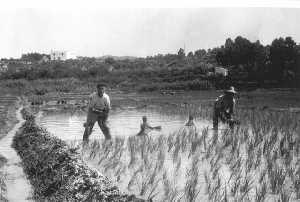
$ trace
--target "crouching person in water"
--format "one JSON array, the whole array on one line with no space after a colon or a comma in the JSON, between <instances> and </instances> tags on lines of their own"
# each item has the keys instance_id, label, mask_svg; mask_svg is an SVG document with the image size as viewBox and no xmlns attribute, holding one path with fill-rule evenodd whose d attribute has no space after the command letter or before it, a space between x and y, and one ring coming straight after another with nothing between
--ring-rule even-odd
<instances>
[{"instance_id":1,"label":"crouching person in water","mask_svg":"<svg viewBox=\"0 0 300 202\"><path fill-rule=\"evenodd\" d=\"M189 114L188 120L183 127L182 126L178 132L179 134L194 135L192 136L196 135L197 131L197 128L194 122L194 116L190 115Z\"/></svg>"},{"instance_id":2,"label":"crouching person in water","mask_svg":"<svg viewBox=\"0 0 300 202\"><path fill-rule=\"evenodd\" d=\"M190 115L189 114L189 118L186 124L185 123L185 127L190 128L188 129L193 129L195 132L197 130L196 126L194 122L194 116Z\"/></svg>"},{"instance_id":3,"label":"crouching person in water","mask_svg":"<svg viewBox=\"0 0 300 202\"><path fill-rule=\"evenodd\" d=\"M147 118L148 117L144 116L143 115L142 120L143 121L140 127L140 132L136 135L139 136L143 136L147 135L153 130L161 130L161 126L152 127L148 124L147 119Z\"/></svg>"},{"instance_id":4,"label":"crouching person in water","mask_svg":"<svg viewBox=\"0 0 300 202\"><path fill-rule=\"evenodd\" d=\"M233 119L234 110L236 101L235 98L234 98L237 92L235 91L234 87L230 87L230 89L224 91L224 94L218 97L215 102L214 104L213 121L213 129L217 131L218 129L218 123L220 119L223 123L225 123L229 124L230 129L233 129L234 127L235 122Z\"/></svg>"},{"instance_id":5,"label":"crouching person in water","mask_svg":"<svg viewBox=\"0 0 300 202\"><path fill-rule=\"evenodd\" d=\"M110 103L110 99L108 95L105 92L106 85L104 84L98 84L97 87L97 92L92 93L89 98L88 112L87 116L87 120L85 124L84 123L85 130L83 136L83 142L87 143L92 130L95 123L97 121L99 126L103 133L106 139L111 139L110 129L107 125L107 121L110 109L111 108Z\"/></svg>"},{"instance_id":6,"label":"crouching person in water","mask_svg":"<svg viewBox=\"0 0 300 202\"><path fill-rule=\"evenodd\" d=\"M188 121L185 125L185 126L194 127L195 127L194 121L194 117L191 115L189 115L189 117Z\"/></svg>"}]
</instances>

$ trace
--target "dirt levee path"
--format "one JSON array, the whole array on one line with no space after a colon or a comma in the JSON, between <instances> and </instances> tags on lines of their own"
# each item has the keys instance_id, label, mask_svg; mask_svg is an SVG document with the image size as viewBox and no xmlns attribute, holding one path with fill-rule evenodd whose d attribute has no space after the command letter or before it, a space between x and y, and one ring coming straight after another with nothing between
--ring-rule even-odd
<instances>
[{"instance_id":1,"label":"dirt levee path","mask_svg":"<svg viewBox=\"0 0 300 202\"><path fill-rule=\"evenodd\" d=\"M9 131L7 135L0 140L0 154L6 158L7 162L1 169L6 175L5 179L5 183L7 188L7 192L6 197L9 202L26 202L31 201L29 198L31 194L31 187L24 173L21 165L21 161L16 151L11 147L13 138L15 134L25 121L22 117L21 113L22 107L21 107L16 111L16 115L18 122L13 128L13 129Z\"/></svg>"}]
</instances>

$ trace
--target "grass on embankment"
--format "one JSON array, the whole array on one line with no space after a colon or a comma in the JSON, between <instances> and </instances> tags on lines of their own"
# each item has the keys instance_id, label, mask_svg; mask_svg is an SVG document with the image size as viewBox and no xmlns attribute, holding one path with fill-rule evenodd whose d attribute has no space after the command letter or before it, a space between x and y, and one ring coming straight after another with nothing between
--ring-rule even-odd
<instances>
[{"instance_id":1,"label":"grass on embankment","mask_svg":"<svg viewBox=\"0 0 300 202\"><path fill-rule=\"evenodd\" d=\"M9 201L6 198L6 191L5 176L5 172L4 174L1 170L0 173L0 201L5 202ZM7 161L7 159L0 154L0 170L3 165L4 167L4 165Z\"/></svg>"},{"instance_id":2,"label":"grass on embankment","mask_svg":"<svg viewBox=\"0 0 300 202\"><path fill-rule=\"evenodd\" d=\"M84 164L76 150L68 147L65 142L52 136L46 131L36 125L33 115L24 110L22 112L26 121L14 138L13 143L13 147L15 148L22 160L23 168L34 190L33 197L36 201L109 201L113 202L126 201L132 201L136 202L144 200L137 199L135 196L130 196L122 194L117 187L112 184L110 180L101 174L99 172L88 167Z\"/></svg>"}]
</instances>

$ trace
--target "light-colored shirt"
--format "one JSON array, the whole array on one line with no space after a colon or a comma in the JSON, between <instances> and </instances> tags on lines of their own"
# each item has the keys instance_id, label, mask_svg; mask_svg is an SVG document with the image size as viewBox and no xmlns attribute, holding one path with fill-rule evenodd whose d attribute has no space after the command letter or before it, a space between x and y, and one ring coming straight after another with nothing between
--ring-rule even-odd
<instances>
[{"instance_id":1,"label":"light-colored shirt","mask_svg":"<svg viewBox=\"0 0 300 202\"><path fill-rule=\"evenodd\" d=\"M109 96L105 93L104 93L102 97L99 97L98 93L96 92L92 93L89 97L89 108L92 109L93 109L93 108L98 110L111 109L110 100Z\"/></svg>"}]
</instances>

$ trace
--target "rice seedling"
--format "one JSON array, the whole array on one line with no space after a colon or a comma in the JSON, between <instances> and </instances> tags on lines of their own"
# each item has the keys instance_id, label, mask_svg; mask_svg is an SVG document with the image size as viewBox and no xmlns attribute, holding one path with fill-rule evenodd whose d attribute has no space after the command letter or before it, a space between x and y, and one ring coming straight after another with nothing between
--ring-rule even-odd
<instances>
[{"instance_id":1,"label":"rice seedling","mask_svg":"<svg viewBox=\"0 0 300 202\"><path fill-rule=\"evenodd\" d=\"M291 193L286 189L282 189L280 192L280 202L289 202L291 197Z\"/></svg>"},{"instance_id":2,"label":"rice seedling","mask_svg":"<svg viewBox=\"0 0 300 202\"><path fill-rule=\"evenodd\" d=\"M197 188L198 184L198 180L199 176L198 168L199 158L196 156L194 156L193 159L191 169L190 168L187 172L187 178L188 178L186 182L185 189L185 195L186 201L195 202L198 195L200 191L199 192L199 188Z\"/></svg>"},{"instance_id":3,"label":"rice seedling","mask_svg":"<svg viewBox=\"0 0 300 202\"><path fill-rule=\"evenodd\" d=\"M206 129L205 127L202 131L202 137L201 135L202 139L203 145L204 146L204 150L208 149L207 148L207 142L208 130L208 126Z\"/></svg>"},{"instance_id":4,"label":"rice seedling","mask_svg":"<svg viewBox=\"0 0 300 202\"><path fill-rule=\"evenodd\" d=\"M174 150L172 155L173 161L174 162L176 162L178 158L180 149L180 146L178 145L177 144Z\"/></svg>"},{"instance_id":5,"label":"rice seedling","mask_svg":"<svg viewBox=\"0 0 300 202\"><path fill-rule=\"evenodd\" d=\"M158 185L159 184L161 180L160 179L158 180L153 184L152 185L150 189L149 188L149 193L147 199L148 200L149 200L153 201L155 197L159 194Z\"/></svg>"},{"instance_id":6,"label":"rice seedling","mask_svg":"<svg viewBox=\"0 0 300 202\"><path fill-rule=\"evenodd\" d=\"M230 169L233 174L236 173L238 173L239 169L240 170L242 163L242 159L243 158L239 157L235 159L237 160L235 161L232 160L230 166L229 164Z\"/></svg>"},{"instance_id":7,"label":"rice seedling","mask_svg":"<svg viewBox=\"0 0 300 202\"><path fill-rule=\"evenodd\" d=\"M252 189L253 181L251 176L246 175L242 181L240 186L239 188L240 194L241 192L240 200L243 200L245 196L247 196L250 190Z\"/></svg>"},{"instance_id":8,"label":"rice seedling","mask_svg":"<svg viewBox=\"0 0 300 202\"><path fill-rule=\"evenodd\" d=\"M174 135L169 135L167 139L168 147L168 152L170 152L174 145Z\"/></svg>"},{"instance_id":9,"label":"rice seedling","mask_svg":"<svg viewBox=\"0 0 300 202\"><path fill-rule=\"evenodd\" d=\"M240 185L241 187L241 183L242 177L241 172L238 173L238 175L237 173L233 179L233 181L230 191L231 195L235 196L238 192Z\"/></svg>"},{"instance_id":10,"label":"rice seedling","mask_svg":"<svg viewBox=\"0 0 300 202\"><path fill-rule=\"evenodd\" d=\"M174 202L179 200L181 199L176 200L178 197L180 193L179 192L177 189L176 185L174 186L172 182L170 180L166 172L164 172L163 175L162 179L163 187L163 197L161 201L167 201Z\"/></svg>"},{"instance_id":11,"label":"rice seedling","mask_svg":"<svg viewBox=\"0 0 300 202\"><path fill-rule=\"evenodd\" d=\"M265 177L267 173L267 170L262 170L261 174L260 172L259 181L258 180L259 184L262 184L264 181Z\"/></svg>"},{"instance_id":12,"label":"rice seedling","mask_svg":"<svg viewBox=\"0 0 300 202\"><path fill-rule=\"evenodd\" d=\"M267 192L267 185L265 181L264 181L258 190L256 187L256 191L255 200L257 202L263 202L265 200Z\"/></svg>"},{"instance_id":13,"label":"rice seedling","mask_svg":"<svg viewBox=\"0 0 300 202\"><path fill-rule=\"evenodd\" d=\"M164 165L165 157L166 159L165 150L162 148L161 148L158 153L157 158L158 163L157 161L158 169L158 170L162 170L162 169Z\"/></svg>"},{"instance_id":14,"label":"rice seedling","mask_svg":"<svg viewBox=\"0 0 300 202\"><path fill-rule=\"evenodd\" d=\"M222 197L221 201L226 202L228 202L229 198L228 200L227 187L226 185L225 185Z\"/></svg>"},{"instance_id":15,"label":"rice seedling","mask_svg":"<svg viewBox=\"0 0 300 202\"><path fill-rule=\"evenodd\" d=\"M143 179L141 183L139 185L140 190L139 195L144 196L145 195L148 188L148 185L147 178L141 178Z\"/></svg>"},{"instance_id":16,"label":"rice seedling","mask_svg":"<svg viewBox=\"0 0 300 202\"><path fill-rule=\"evenodd\" d=\"M254 169L256 169L260 166L261 162L262 151L261 147L258 147L257 151L256 152L256 156L254 164Z\"/></svg>"},{"instance_id":17,"label":"rice seedling","mask_svg":"<svg viewBox=\"0 0 300 202\"><path fill-rule=\"evenodd\" d=\"M131 190L131 187L134 186L135 182L136 184L138 174L143 171L144 167L142 166L140 166L133 174L131 177L130 181L129 181L127 186L128 190Z\"/></svg>"},{"instance_id":18,"label":"rice seedling","mask_svg":"<svg viewBox=\"0 0 300 202\"><path fill-rule=\"evenodd\" d=\"M271 192L274 194L278 194L282 188L284 182L286 177L286 173L283 168L279 168L277 165L273 165L275 166L271 168L268 170L268 178Z\"/></svg>"},{"instance_id":19,"label":"rice seedling","mask_svg":"<svg viewBox=\"0 0 300 202\"><path fill-rule=\"evenodd\" d=\"M167 200L169 199L171 192L172 194L172 189L170 188L172 188L170 180L169 181L168 176L166 170L163 174L163 184L164 196L164 200L168 201Z\"/></svg>"},{"instance_id":20,"label":"rice seedling","mask_svg":"<svg viewBox=\"0 0 300 202\"><path fill-rule=\"evenodd\" d=\"M4 173L0 171L0 201L7 202L8 202L7 198L6 197L7 188L5 182L5 175Z\"/></svg>"},{"instance_id":21,"label":"rice seedling","mask_svg":"<svg viewBox=\"0 0 300 202\"><path fill-rule=\"evenodd\" d=\"M136 162L137 159L136 154L136 149L135 145L134 138L128 138L128 148L130 155L129 153L130 157L130 161L128 166L129 168L133 166Z\"/></svg>"},{"instance_id":22,"label":"rice seedling","mask_svg":"<svg viewBox=\"0 0 300 202\"><path fill-rule=\"evenodd\" d=\"M188 156L189 159L196 151L198 147L199 148L201 145L201 140L196 138L197 139L192 140L191 146Z\"/></svg>"},{"instance_id":23,"label":"rice seedling","mask_svg":"<svg viewBox=\"0 0 300 202\"><path fill-rule=\"evenodd\" d=\"M220 197L220 191L219 191L221 187L221 180L219 175L218 177L214 183L212 185L210 190L209 191L208 196L209 200L214 200L219 201Z\"/></svg>"},{"instance_id":24,"label":"rice seedling","mask_svg":"<svg viewBox=\"0 0 300 202\"><path fill-rule=\"evenodd\" d=\"M297 174L293 174L295 175L291 178L292 180L293 187L296 193L296 198L299 199L300 199L300 178L299 173L295 173ZM298 172L297 170L296 172Z\"/></svg>"},{"instance_id":25,"label":"rice seedling","mask_svg":"<svg viewBox=\"0 0 300 202\"><path fill-rule=\"evenodd\" d=\"M126 167L124 164L123 166L119 166L118 170L115 172L115 176L117 180L118 183L121 179L121 176L125 173L126 169Z\"/></svg>"}]
</instances>

